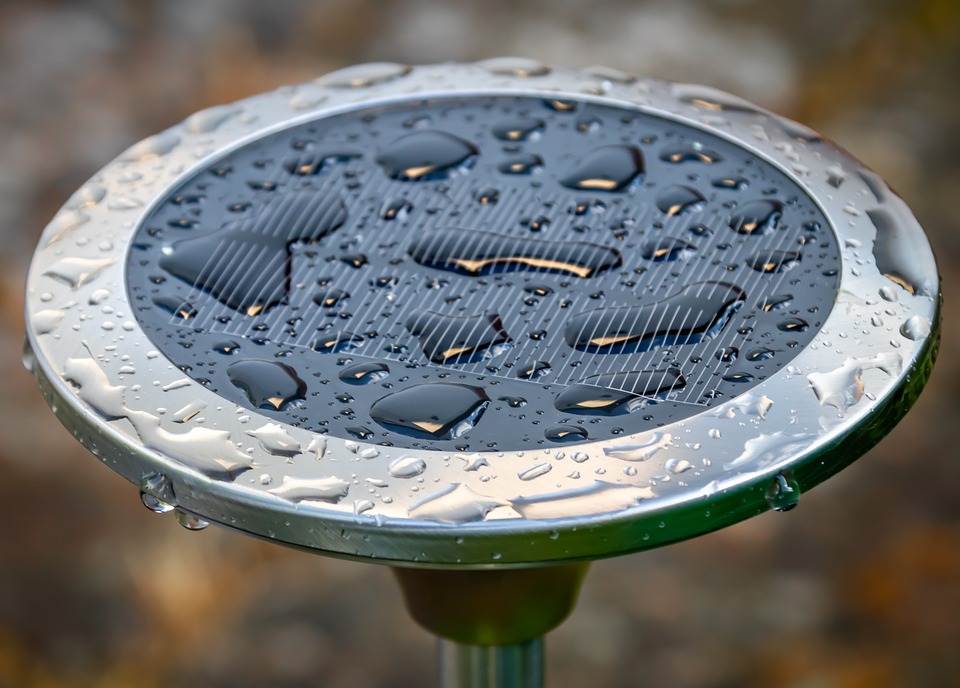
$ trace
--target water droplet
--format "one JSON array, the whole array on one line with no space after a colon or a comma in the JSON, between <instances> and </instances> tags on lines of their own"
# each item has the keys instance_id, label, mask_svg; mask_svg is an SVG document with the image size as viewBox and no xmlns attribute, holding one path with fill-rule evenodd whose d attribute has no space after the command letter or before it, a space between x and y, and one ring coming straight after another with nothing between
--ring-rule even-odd
<instances>
[{"instance_id":1,"label":"water droplet","mask_svg":"<svg viewBox=\"0 0 960 688\"><path fill-rule=\"evenodd\" d=\"M316 501L330 503L337 503L349 493L349 483L334 476L308 479L284 476L281 485L268 491L273 495L293 502L308 501Z\"/></svg>"},{"instance_id":2,"label":"water droplet","mask_svg":"<svg viewBox=\"0 0 960 688\"><path fill-rule=\"evenodd\" d=\"M778 273L792 269L800 260L800 254L795 251L771 250L765 250L748 257L745 262L748 266L754 270L765 273Z\"/></svg>"},{"instance_id":3,"label":"water droplet","mask_svg":"<svg viewBox=\"0 0 960 688\"><path fill-rule=\"evenodd\" d=\"M505 350L512 340L504 329L499 316L495 312L461 317L441 314L431 311L426 311L413 316L406 322L407 329L419 339L422 351L434 363L467 363L497 355Z\"/></svg>"},{"instance_id":4,"label":"water droplet","mask_svg":"<svg viewBox=\"0 0 960 688\"><path fill-rule=\"evenodd\" d=\"M532 154L523 154L499 164L497 168L500 173L511 175L529 175L538 170L543 166L543 160L538 155Z\"/></svg>"},{"instance_id":5,"label":"water droplet","mask_svg":"<svg viewBox=\"0 0 960 688\"><path fill-rule=\"evenodd\" d=\"M608 353L624 353L647 350L656 346L665 346L675 343L691 344L716 335L722 330L732 313L743 301L746 295L739 287L721 282L702 282L688 285L682 290L655 303L639 306L597 309L578 314L568 321L565 328L565 339L569 345L579 350ZM671 313L693 313L694 317L685 319L682 328L673 327Z\"/></svg>"},{"instance_id":6,"label":"water droplet","mask_svg":"<svg viewBox=\"0 0 960 688\"><path fill-rule=\"evenodd\" d=\"M412 210L413 206L407 199L401 198L389 202L385 205L381 213L381 217L385 220L390 221L395 220L404 221Z\"/></svg>"},{"instance_id":7,"label":"water droplet","mask_svg":"<svg viewBox=\"0 0 960 688\"><path fill-rule=\"evenodd\" d=\"M877 368L890 375L898 373L902 365L902 360L899 354L894 352L884 352L872 357L849 359L836 369L828 372L815 372L808 375L808 380L820 404L832 406L842 413L861 399L864 393L863 371Z\"/></svg>"},{"instance_id":8,"label":"water droplet","mask_svg":"<svg viewBox=\"0 0 960 688\"><path fill-rule=\"evenodd\" d=\"M408 510L409 517L453 524L469 523L484 520L490 512L498 507L510 505L506 501L493 497L478 494L469 487L458 482L446 486L437 492L427 496Z\"/></svg>"},{"instance_id":9,"label":"water droplet","mask_svg":"<svg viewBox=\"0 0 960 688\"><path fill-rule=\"evenodd\" d=\"M672 261L680 259L686 259L694 255L696 251L696 246L678 238L672 237L662 237L657 239L648 241L643 245L642 254L644 258L655 262Z\"/></svg>"},{"instance_id":10,"label":"water droplet","mask_svg":"<svg viewBox=\"0 0 960 688\"><path fill-rule=\"evenodd\" d=\"M412 478L422 474L426 469L426 463L422 458L412 457L404 457L394 460L389 464L388 469L391 476L403 479Z\"/></svg>"},{"instance_id":11,"label":"water droplet","mask_svg":"<svg viewBox=\"0 0 960 688\"><path fill-rule=\"evenodd\" d=\"M520 366L517 372L517 377L523 379L534 380L544 376L552 369L548 361L534 361Z\"/></svg>"},{"instance_id":12,"label":"water droplet","mask_svg":"<svg viewBox=\"0 0 960 688\"><path fill-rule=\"evenodd\" d=\"M269 453L274 455L290 457L295 456L301 452L300 444L282 425L275 423L267 423L261 427L245 433L258 441L263 449Z\"/></svg>"},{"instance_id":13,"label":"water droplet","mask_svg":"<svg viewBox=\"0 0 960 688\"><path fill-rule=\"evenodd\" d=\"M58 261L43 274L69 285L72 289L76 289L90 282L98 276L103 270L114 262L111 258L94 259L75 257L67 257Z\"/></svg>"},{"instance_id":14,"label":"water droplet","mask_svg":"<svg viewBox=\"0 0 960 688\"><path fill-rule=\"evenodd\" d=\"M620 253L614 249L585 242L567 241L545 241L536 239L518 238L473 230L466 237L462 231L444 231L433 233L415 241L408 252L416 262L424 266L469 275L478 275L515 270L561 272L585 279L618 266L623 262Z\"/></svg>"},{"instance_id":15,"label":"water droplet","mask_svg":"<svg viewBox=\"0 0 960 688\"><path fill-rule=\"evenodd\" d=\"M268 233L253 231L246 222L228 224L222 229L197 237L176 241L159 261L163 269L191 286L209 292L221 302L250 316L258 315L286 299L289 290L290 246L293 242L313 242L336 231L346 220L346 207L337 195L310 193L287 194L269 205L257 216L256 221L267 226L282 225L282 230ZM217 269L210 269L212 255L219 256L213 263Z\"/></svg>"},{"instance_id":16,"label":"water droplet","mask_svg":"<svg viewBox=\"0 0 960 688\"><path fill-rule=\"evenodd\" d=\"M598 148L578 164L576 169L561 180L561 184L572 189L599 191L621 191L644 172L644 164L642 152L636 147L624 145L611 145Z\"/></svg>"},{"instance_id":17,"label":"water droplet","mask_svg":"<svg viewBox=\"0 0 960 688\"><path fill-rule=\"evenodd\" d=\"M341 289L333 288L329 288L316 293L313 297L314 303L324 308L333 308L340 305L350 297L349 293Z\"/></svg>"},{"instance_id":18,"label":"water droplet","mask_svg":"<svg viewBox=\"0 0 960 688\"><path fill-rule=\"evenodd\" d=\"M37 335L47 334L55 330L66 315L65 311L57 309L44 309L33 313L31 320L34 331Z\"/></svg>"},{"instance_id":19,"label":"water droplet","mask_svg":"<svg viewBox=\"0 0 960 688\"><path fill-rule=\"evenodd\" d=\"M509 76L524 78L543 76L550 73L550 68L546 65L533 59L518 57L496 57L476 63L494 75Z\"/></svg>"},{"instance_id":20,"label":"water droplet","mask_svg":"<svg viewBox=\"0 0 960 688\"><path fill-rule=\"evenodd\" d=\"M574 442L586 440L588 436L587 430L579 426L563 425L559 425L547 429L544 434L546 439L553 442L564 443Z\"/></svg>"},{"instance_id":21,"label":"water droplet","mask_svg":"<svg viewBox=\"0 0 960 688\"><path fill-rule=\"evenodd\" d=\"M669 217L677 216L692 209L699 204L706 200L700 192L688 186L676 185L667 188L659 193L656 198L656 204L658 209Z\"/></svg>"},{"instance_id":22,"label":"water droplet","mask_svg":"<svg viewBox=\"0 0 960 688\"><path fill-rule=\"evenodd\" d=\"M184 127L188 132L196 134L208 133L216 130L226 121L240 112L239 108L231 105L224 105L220 106L214 106L195 113L187 118L184 122Z\"/></svg>"},{"instance_id":23,"label":"water droplet","mask_svg":"<svg viewBox=\"0 0 960 688\"><path fill-rule=\"evenodd\" d=\"M298 377L295 370L288 365L269 360L249 359L231 364L227 369L227 376L234 385L244 391L250 403L257 408L280 411L292 401L305 398L307 384Z\"/></svg>"},{"instance_id":24,"label":"water droplet","mask_svg":"<svg viewBox=\"0 0 960 688\"><path fill-rule=\"evenodd\" d=\"M204 529L210 525L208 521L197 515L178 507L176 510L176 517L179 524L184 528L191 531L199 531Z\"/></svg>"},{"instance_id":25,"label":"water droplet","mask_svg":"<svg viewBox=\"0 0 960 688\"><path fill-rule=\"evenodd\" d=\"M571 513L586 514L617 512L635 505L640 501L654 496L649 488L596 481L591 484L581 487L556 491L512 500L512 507L526 518L535 519L563 518L568 517Z\"/></svg>"},{"instance_id":26,"label":"water droplet","mask_svg":"<svg viewBox=\"0 0 960 688\"><path fill-rule=\"evenodd\" d=\"M414 132L401 137L382 150L377 161L391 178L406 181L419 181L445 179L457 171L462 171L471 165L478 151L472 144L456 136L440 131L429 130Z\"/></svg>"},{"instance_id":27,"label":"water droplet","mask_svg":"<svg viewBox=\"0 0 960 688\"><path fill-rule=\"evenodd\" d=\"M918 315L914 315L904 321L900 328L901 335L911 340L919 340L925 338L930 334L931 328L930 320L924 316Z\"/></svg>"},{"instance_id":28,"label":"water droplet","mask_svg":"<svg viewBox=\"0 0 960 688\"><path fill-rule=\"evenodd\" d=\"M363 385L372 383L384 379L389 376L389 368L385 363L379 362L364 362L352 365L342 370L338 376L340 380L348 384L355 385Z\"/></svg>"},{"instance_id":29,"label":"water droplet","mask_svg":"<svg viewBox=\"0 0 960 688\"><path fill-rule=\"evenodd\" d=\"M518 473L518 477L520 480L529 481L544 475L552 470L552 465L548 463L543 463L524 470Z\"/></svg>"},{"instance_id":30,"label":"water droplet","mask_svg":"<svg viewBox=\"0 0 960 688\"><path fill-rule=\"evenodd\" d=\"M673 367L661 370L630 371L597 375L586 378L562 391L555 400L555 408L563 412L584 415L617 415L633 412L651 398L670 391L681 389L685 386L686 382L680 371Z\"/></svg>"},{"instance_id":31,"label":"water droplet","mask_svg":"<svg viewBox=\"0 0 960 688\"><path fill-rule=\"evenodd\" d=\"M767 488L765 494L766 500L770 508L776 511L783 512L788 511L794 508L798 505L800 497L800 487L795 478L788 477L782 473L776 476L770 483Z\"/></svg>"},{"instance_id":32,"label":"water droplet","mask_svg":"<svg viewBox=\"0 0 960 688\"><path fill-rule=\"evenodd\" d=\"M473 428L480 419L489 402L483 389L466 385L442 383L430 383L412 386L381 398L371 406L370 416L378 423L403 434L430 439L451 439L463 436Z\"/></svg>"},{"instance_id":33,"label":"water droplet","mask_svg":"<svg viewBox=\"0 0 960 688\"><path fill-rule=\"evenodd\" d=\"M542 119L528 118L517 118L505 121L493 126L492 130L495 137L502 140L514 142L527 140L543 131L545 124Z\"/></svg>"},{"instance_id":34,"label":"water droplet","mask_svg":"<svg viewBox=\"0 0 960 688\"><path fill-rule=\"evenodd\" d=\"M763 235L777 227L782 213L783 204L778 201L764 199L750 202L738 206L735 213L731 217L729 224L730 228L740 234L755 236Z\"/></svg>"},{"instance_id":35,"label":"water droplet","mask_svg":"<svg viewBox=\"0 0 960 688\"><path fill-rule=\"evenodd\" d=\"M678 164L692 162L707 164L713 164L721 161L721 157L717 153L703 148L697 145L690 145L679 148L667 150L661 153L660 160L673 164Z\"/></svg>"},{"instance_id":36,"label":"water droplet","mask_svg":"<svg viewBox=\"0 0 960 688\"><path fill-rule=\"evenodd\" d=\"M332 88L365 88L397 79L410 73L412 69L409 65L386 62L374 62L354 65L329 73L317 79L316 83L321 86Z\"/></svg>"},{"instance_id":37,"label":"water droplet","mask_svg":"<svg viewBox=\"0 0 960 688\"><path fill-rule=\"evenodd\" d=\"M672 443L672 435L668 433L652 432L644 435L637 441L633 441L629 443L607 447L603 449L605 455L625 461L636 462L646 461L662 449L669 447Z\"/></svg>"}]
</instances>

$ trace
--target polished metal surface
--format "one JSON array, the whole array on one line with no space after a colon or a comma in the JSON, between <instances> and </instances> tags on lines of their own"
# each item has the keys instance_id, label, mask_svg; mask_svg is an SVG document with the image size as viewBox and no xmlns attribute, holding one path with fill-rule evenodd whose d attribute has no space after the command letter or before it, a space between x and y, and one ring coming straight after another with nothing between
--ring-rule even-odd
<instances>
[{"instance_id":1,"label":"polished metal surface","mask_svg":"<svg viewBox=\"0 0 960 688\"><path fill-rule=\"evenodd\" d=\"M905 414L929 376L939 336L939 281L932 253L919 225L901 199L853 157L802 126L711 88L639 79L608 69L569 70L506 57L469 65L362 65L203 112L132 147L100 171L70 199L45 230L30 269L27 287L27 361L58 418L103 462L139 487L147 504L160 511L176 506L183 524L202 527L204 520L326 554L405 565L475 568L517 566L603 557L645 549L720 528L771 508L790 509L799 495L862 455ZM737 396L655 429L554 447L464 451L388 446L298 427L220 396L177 367L144 332L129 296L128 254L144 220L171 191L231 152L296 125L362 108L457 96L521 96L613 106L660 117L732 143L781 171L819 207L840 249L839 287L822 326L789 364Z\"/></svg>"},{"instance_id":2,"label":"polished metal surface","mask_svg":"<svg viewBox=\"0 0 960 688\"><path fill-rule=\"evenodd\" d=\"M543 685L544 671L543 638L539 638L520 644L495 646L465 645L443 640L438 641L439 680L438 684L444 688L537 688Z\"/></svg>"}]
</instances>

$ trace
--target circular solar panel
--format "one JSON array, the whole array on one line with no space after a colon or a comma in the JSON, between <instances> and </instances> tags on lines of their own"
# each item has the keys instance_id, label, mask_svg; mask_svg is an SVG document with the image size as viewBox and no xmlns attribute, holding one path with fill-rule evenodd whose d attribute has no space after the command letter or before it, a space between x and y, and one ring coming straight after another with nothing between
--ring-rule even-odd
<instances>
[{"instance_id":1,"label":"circular solar panel","mask_svg":"<svg viewBox=\"0 0 960 688\"><path fill-rule=\"evenodd\" d=\"M131 302L148 336L177 366L221 396L305 429L400 447L468 451L525 449L640 432L695 414L743 392L785 365L810 341L835 302L840 263L839 247L816 203L788 176L749 151L697 129L628 108L531 96L475 96L419 100L359 109L292 127L222 156L165 196L139 227L126 263Z\"/></svg>"},{"instance_id":2,"label":"circular solar panel","mask_svg":"<svg viewBox=\"0 0 960 688\"><path fill-rule=\"evenodd\" d=\"M159 511L176 508L187 526L210 520L289 543L349 556L450 565L516 564L604 556L653 546L717 528L771 507L791 507L799 493L857 458L906 412L928 376L938 335L938 277L926 239L903 202L858 162L806 128L709 88L634 79L611 70L556 70L525 60L497 60L471 65L420 67L368 64L197 115L127 151L80 190L54 220L38 247L28 282L29 360L58 415L92 451L140 486L146 504Z\"/></svg>"}]
</instances>

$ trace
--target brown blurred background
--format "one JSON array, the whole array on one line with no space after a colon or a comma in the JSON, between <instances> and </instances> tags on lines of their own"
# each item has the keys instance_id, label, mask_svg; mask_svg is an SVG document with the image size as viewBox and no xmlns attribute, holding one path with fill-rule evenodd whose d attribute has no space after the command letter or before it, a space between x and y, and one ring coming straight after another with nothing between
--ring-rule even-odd
<instances>
[{"instance_id":1,"label":"brown blurred background","mask_svg":"<svg viewBox=\"0 0 960 688\"><path fill-rule=\"evenodd\" d=\"M213 528L196 535L142 509L134 489L91 459L54 420L19 362L25 268L42 227L74 189L127 145L208 105L229 101L358 61L431 62L516 53L568 65L604 64L645 75L714 84L806 122L840 142L891 182L913 207L937 251L946 297L943 348L933 380L910 416L869 456L808 496L789 514L770 513L724 531L665 549L595 564L574 617L549 637L549 672L555 686L613 686L847 688L960 686L960 316L954 299L960 268L960 4L957 0L766 2L600 2L493 0L454 3L357 0L105 0L82 2L3 0L0 4L0 511L0 687L337 687L425 685L433 682L432 641L407 618L388 572L381 568L314 557Z\"/></svg>"}]
</instances>

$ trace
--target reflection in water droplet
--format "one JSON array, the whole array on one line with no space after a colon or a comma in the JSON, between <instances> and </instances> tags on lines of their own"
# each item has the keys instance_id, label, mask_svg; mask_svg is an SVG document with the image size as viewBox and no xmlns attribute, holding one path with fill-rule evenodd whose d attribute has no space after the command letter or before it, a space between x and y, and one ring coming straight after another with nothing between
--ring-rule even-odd
<instances>
[{"instance_id":1,"label":"reflection in water droplet","mask_svg":"<svg viewBox=\"0 0 960 688\"><path fill-rule=\"evenodd\" d=\"M426 469L426 463L423 459L415 457L404 457L395 460L390 463L388 469L391 476L403 479L415 477L423 473Z\"/></svg>"},{"instance_id":2,"label":"reflection in water droplet","mask_svg":"<svg viewBox=\"0 0 960 688\"><path fill-rule=\"evenodd\" d=\"M428 311L410 317L406 323L407 330L419 339L422 351L434 363L466 363L498 355L508 348L511 340L503 326L499 316L495 313L485 313L472 316L454 316Z\"/></svg>"},{"instance_id":3,"label":"reflection in water droplet","mask_svg":"<svg viewBox=\"0 0 960 688\"><path fill-rule=\"evenodd\" d=\"M333 88L364 88L396 79L406 75L411 72L411 67L407 65L385 62L375 62L355 65L329 73L317 79L316 83L321 86Z\"/></svg>"},{"instance_id":4,"label":"reflection in water droplet","mask_svg":"<svg viewBox=\"0 0 960 688\"><path fill-rule=\"evenodd\" d=\"M191 133L208 133L216 130L226 121L240 112L240 109L235 106L229 105L223 105L221 106L214 106L195 113L184 120L184 128Z\"/></svg>"},{"instance_id":5,"label":"reflection in water droplet","mask_svg":"<svg viewBox=\"0 0 960 688\"><path fill-rule=\"evenodd\" d=\"M428 439L451 439L461 437L471 430L480 419L489 402L483 389L466 385L443 383L431 383L412 386L381 398L371 406L370 415L376 422L397 432Z\"/></svg>"},{"instance_id":6,"label":"reflection in water droplet","mask_svg":"<svg viewBox=\"0 0 960 688\"><path fill-rule=\"evenodd\" d=\"M587 439L588 433L586 429L579 426L559 425L547 429L544 434L545 438L553 442L563 443L583 441Z\"/></svg>"},{"instance_id":7,"label":"reflection in water droplet","mask_svg":"<svg viewBox=\"0 0 960 688\"><path fill-rule=\"evenodd\" d=\"M798 317L789 317L778 322L777 329L784 332L801 332L805 330L809 327L809 323L803 319Z\"/></svg>"},{"instance_id":8,"label":"reflection in water droplet","mask_svg":"<svg viewBox=\"0 0 960 688\"><path fill-rule=\"evenodd\" d=\"M687 186L675 185L667 188L659 193L656 198L656 204L658 209L669 217L674 217L692 209L706 199L699 191Z\"/></svg>"},{"instance_id":9,"label":"reflection in water droplet","mask_svg":"<svg viewBox=\"0 0 960 688\"><path fill-rule=\"evenodd\" d=\"M536 134L539 134L545 128L545 124L542 119L528 118L518 118L505 121L495 125L492 130L495 137L505 141L526 141Z\"/></svg>"},{"instance_id":10,"label":"reflection in water droplet","mask_svg":"<svg viewBox=\"0 0 960 688\"><path fill-rule=\"evenodd\" d=\"M550 73L550 68L546 65L533 59L517 57L496 57L476 63L494 75L509 76L524 78L543 76Z\"/></svg>"},{"instance_id":11,"label":"reflection in water droplet","mask_svg":"<svg viewBox=\"0 0 960 688\"><path fill-rule=\"evenodd\" d=\"M467 233L452 230L435 232L415 241L408 250L415 262L425 266L463 274L476 275L515 270L562 272L586 279L622 264L621 254L614 249L586 242L564 241L548 241L513 237L477 231Z\"/></svg>"},{"instance_id":12,"label":"reflection in water droplet","mask_svg":"<svg viewBox=\"0 0 960 688\"><path fill-rule=\"evenodd\" d=\"M572 513L581 514L595 514L619 511L635 505L640 501L654 496L652 490L635 486L596 481L587 486L550 492L511 500L512 507L526 518L537 519L562 518Z\"/></svg>"},{"instance_id":13,"label":"reflection in water droplet","mask_svg":"<svg viewBox=\"0 0 960 688\"><path fill-rule=\"evenodd\" d=\"M725 470L748 467L752 470L762 469L790 456L795 452L807 448L814 435L804 433L788 434L780 431L769 434L762 434L747 440L744 444L742 452L733 460L724 466Z\"/></svg>"},{"instance_id":14,"label":"reflection in water droplet","mask_svg":"<svg viewBox=\"0 0 960 688\"><path fill-rule=\"evenodd\" d=\"M919 315L914 315L907 319L900 327L900 333L909 340L917 340L925 338L931 332L931 323L927 317Z\"/></svg>"},{"instance_id":15,"label":"reflection in water droplet","mask_svg":"<svg viewBox=\"0 0 960 688\"><path fill-rule=\"evenodd\" d=\"M294 502L307 501L317 501L331 503L337 503L349 493L349 483L336 477L328 477L307 479L284 476L280 486L269 490L272 495Z\"/></svg>"},{"instance_id":16,"label":"reflection in water droplet","mask_svg":"<svg viewBox=\"0 0 960 688\"><path fill-rule=\"evenodd\" d=\"M267 423L261 427L246 433L250 437L256 438L264 450L273 455L291 457L300 453L301 449L299 441L289 434L282 425L275 423Z\"/></svg>"},{"instance_id":17,"label":"reflection in water droplet","mask_svg":"<svg viewBox=\"0 0 960 688\"><path fill-rule=\"evenodd\" d=\"M406 181L419 181L445 179L455 172L462 171L471 165L478 152L472 144L460 138L442 131L429 130L415 132L402 136L383 149L377 159L387 175L394 179Z\"/></svg>"},{"instance_id":18,"label":"reflection in water droplet","mask_svg":"<svg viewBox=\"0 0 960 688\"><path fill-rule=\"evenodd\" d=\"M778 201L764 199L750 202L738 206L729 223L729 227L739 234L752 235L762 235L776 228L782 213L783 204Z\"/></svg>"},{"instance_id":19,"label":"reflection in water droplet","mask_svg":"<svg viewBox=\"0 0 960 688\"><path fill-rule=\"evenodd\" d=\"M355 348L356 346L365 341L364 336L347 331L340 331L319 336L312 342L311 347L314 351L325 353L334 353Z\"/></svg>"},{"instance_id":20,"label":"reflection in water droplet","mask_svg":"<svg viewBox=\"0 0 960 688\"><path fill-rule=\"evenodd\" d=\"M608 353L628 353L676 343L691 344L716 335L723 329L733 312L743 301L747 294L737 286L720 282L702 282L689 285L680 291L657 302L640 306L598 309L577 314L568 321L565 328L565 339L568 345L580 350ZM693 317L683 317L681 325L676 325L671 315L676 313L689 314Z\"/></svg>"},{"instance_id":21,"label":"reflection in water droplet","mask_svg":"<svg viewBox=\"0 0 960 688\"><path fill-rule=\"evenodd\" d=\"M292 401L304 398L307 387L305 382L299 378L292 367L275 361L252 359L232 363L227 369L227 376L234 385L244 391L251 404L257 408L281 411Z\"/></svg>"},{"instance_id":22,"label":"reflection in water droplet","mask_svg":"<svg viewBox=\"0 0 960 688\"><path fill-rule=\"evenodd\" d=\"M387 202L381 213L382 219L390 221L395 220L404 221L412 210L413 206L408 200L402 198Z\"/></svg>"},{"instance_id":23,"label":"reflection in water droplet","mask_svg":"<svg viewBox=\"0 0 960 688\"><path fill-rule=\"evenodd\" d=\"M507 161L500 163L497 168L500 173L511 175L528 175L540 169L543 165L543 160L538 155L532 154L525 154L513 158Z\"/></svg>"},{"instance_id":24,"label":"reflection in water droplet","mask_svg":"<svg viewBox=\"0 0 960 688\"><path fill-rule=\"evenodd\" d=\"M715 152L693 145L689 145L681 148L667 150L661 153L660 160L673 164L678 164L690 162L695 162L707 164L713 164L721 161L721 157Z\"/></svg>"},{"instance_id":25,"label":"reflection in water droplet","mask_svg":"<svg viewBox=\"0 0 960 688\"><path fill-rule=\"evenodd\" d=\"M327 194L299 192L287 195L268 205L254 218L228 224L222 229L199 236L174 242L167 253L159 261L164 270L194 287L203 289L228 306L252 316L258 315L286 299L290 286L290 244L294 242L313 242L336 231L346 220L346 209L340 198ZM275 231L263 232L260 226L276 227ZM211 256L218 258L211 269Z\"/></svg>"},{"instance_id":26,"label":"reflection in water droplet","mask_svg":"<svg viewBox=\"0 0 960 688\"><path fill-rule=\"evenodd\" d=\"M561 180L561 184L572 189L599 191L621 191L645 171L642 152L636 147L624 145L611 145L594 149L587 158L581 161L575 170Z\"/></svg>"},{"instance_id":27,"label":"reflection in water droplet","mask_svg":"<svg viewBox=\"0 0 960 688\"><path fill-rule=\"evenodd\" d=\"M185 321L194 318L198 313L197 309L187 302L178 297L161 295L154 298L153 303L176 318Z\"/></svg>"},{"instance_id":28,"label":"reflection in water droplet","mask_svg":"<svg viewBox=\"0 0 960 688\"><path fill-rule=\"evenodd\" d=\"M176 510L176 517L179 524L184 528L191 531L196 531L203 530L211 524L208 521L199 516L178 507Z\"/></svg>"},{"instance_id":29,"label":"reflection in water droplet","mask_svg":"<svg viewBox=\"0 0 960 688\"><path fill-rule=\"evenodd\" d=\"M746 259L745 263L755 271L767 273L777 273L792 269L801 259L799 252L794 251L772 250L765 250L752 255Z\"/></svg>"},{"instance_id":30,"label":"reflection in water droplet","mask_svg":"<svg viewBox=\"0 0 960 688\"><path fill-rule=\"evenodd\" d=\"M520 366L517 371L517 377L530 380L538 379L548 373L551 369L549 362L543 361L534 361L527 364Z\"/></svg>"},{"instance_id":31,"label":"reflection in water droplet","mask_svg":"<svg viewBox=\"0 0 960 688\"><path fill-rule=\"evenodd\" d=\"M356 385L363 385L372 383L384 379L389 376L389 368L385 363L379 362L365 362L355 364L343 369L338 375L339 379L347 384Z\"/></svg>"},{"instance_id":32,"label":"reflection in water droplet","mask_svg":"<svg viewBox=\"0 0 960 688\"><path fill-rule=\"evenodd\" d=\"M495 508L510 505L505 500L478 494L466 485L455 483L447 486L437 492L426 497L408 510L409 517L453 524L458 524L481 521Z\"/></svg>"},{"instance_id":33,"label":"reflection in water droplet","mask_svg":"<svg viewBox=\"0 0 960 688\"><path fill-rule=\"evenodd\" d=\"M114 262L111 258L94 259L75 257L68 257L59 260L43 274L69 285L72 289L76 289L90 282L100 274L103 270Z\"/></svg>"},{"instance_id":34,"label":"reflection in water droplet","mask_svg":"<svg viewBox=\"0 0 960 688\"><path fill-rule=\"evenodd\" d=\"M775 294L777 295L765 296L760 304L760 308L765 312L784 309L790 305L794 298L792 294Z\"/></svg>"},{"instance_id":35,"label":"reflection in water droplet","mask_svg":"<svg viewBox=\"0 0 960 688\"><path fill-rule=\"evenodd\" d=\"M835 407L842 416L849 407L859 402L865 391L863 376L865 370L879 369L888 375L898 374L902 366L902 359L897 352L884 352L872 357L849 359L841 366L829 372L817 372L809 374L807 378L820 404Z\"/></svg>"},{"instance_id":36,"label":"reflection in water droplet","mask_svg":"<svg viewBox=\"0 0 960 688\"><path fill-rule=\"evenodd\" d=\"M686 259L692 256L696 251L696 246L676 237L662 237L657 239L648 241L643 245L642 254L644 258L655 262L672 261L680 259Z\"/></svg>"},{"instance_id":37,"label":"reflection in water droplet","mask_svg":"<svg viewBox=\"0 0 960 688\"><path fill-rule=\"evenodd\" d=\"M65 311L57 309L44 309L32 314L31 320L34 331L37 335L47 334L55 330L66 315Z\"/></svg>"},{"instance_id":38,"label":"reflection in water droplet","mask_svg":"<svg viewBox=\"0 0 960 688\"><path fill-rule=\"evenodd\" d=\"M333 308L339 305L349 298L349 293L343 290L335 288L331 288L320 291L313 295L313 299L314 303L325 308Z\"/></svg>"},{"instance_id":39,"label":"reflection in water droplet","mask_svg":"<svg viewBox=\"0 0 960 688\"><path fill-rule=\"evenodd\" d=\"M552 470L552 465L548 463L543 463L519 472L518 477L520 480L529 481L537 478L548 473Z\"/></svg>"},{"instance_id":40,"label":"reflection in water droplet","mask_svg":"<svg viewBox=\"0 0 960 688\"><path fill-rule=\"evenodd\" d=\"M798 481L781 473L776 476L769 484L765 492L765 498L770 508L776 511L783 512L788 511L794 508L798 505L800 497L800 487Z\"/></svg>"},{"instance_id":41,"label":"reflection in water droplet","mask_svg":"<svg viewBox=\"0 0 960 688\"><path fill-rule=\"evenodd\" d=\"M604 454L620 460L635 462L648 460L656 453L672 444L672 435L668 433L652 432L641 436L635 441L628 443L604 448Z\"/></svg>"},{"instance_id":42,"label":"reflection in water droplet","mask_svg":"<svg viewBox=\"0 0 960 688\"><path fill-rule=\"evenodd\" d=\"M556 398L554 407L563 412L584 415L617 415L633 412L651 398L676 390L682 389L687 382L678 369L669 368L661 370L631 371L598 375L586 378L578 383L565 389Z\"/></svg>"}]
</instances>

